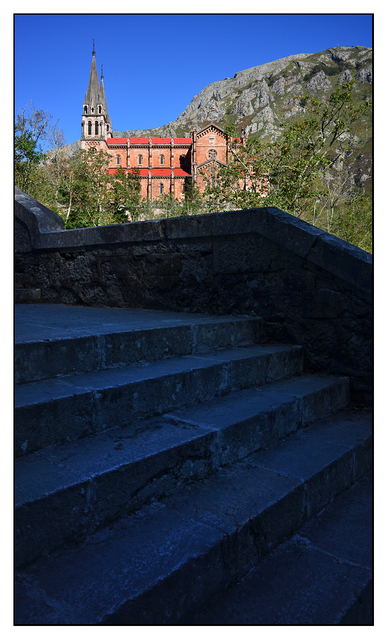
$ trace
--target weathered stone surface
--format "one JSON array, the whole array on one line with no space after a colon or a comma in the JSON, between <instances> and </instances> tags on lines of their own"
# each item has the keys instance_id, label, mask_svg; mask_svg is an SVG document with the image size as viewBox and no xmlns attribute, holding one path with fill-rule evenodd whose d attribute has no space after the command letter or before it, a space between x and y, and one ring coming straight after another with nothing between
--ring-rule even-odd
<instances>
[{"instance_id":1,"label":"weathered stone surface","mask_svg":"<svg viewBox=\"0 0 388 640\"><path fill-rule=\"evenodd\" d=\"M14 234L15 242L15 250L19 252L28 252L32 250L32 245L30 240L30 236L28 231L28 227L22 220L15 216Z\"/></svg>"},{"instance_id":2,"label":"weathered stone surface","mask_svg":"<svg viewBox=\"0 0 388 640\"><path fill-rule=\"evenodd\" d=\"M263 208L206 215L65 231L53 231L31 235L33 250L17 249L15 260L15 277L27 288L40 288L43 302L119 307L138 307L191 312L262 316L268 339L288 341L306 346L306 364L316 370L350 375L354 398L361 402L371 401L372 279L372 256L365 252L276 208Z\"/></svg>"},{"instance_id":3,"label":"weathered stone surface","mask_svg":"<svg viewBox=\"0 0 388 640\"><path fill-rule=\"evenodd\" d=\"M20 384L72 374L126 366L132 363L149 362L165 358L200 353L217 349L259 344L262 336L262 322L260 318L235 317L211 317L207 315L193 315L137 309L119 309L57 305L32 305L16 305L15 316L15 383Z\"/></svg>"},{"instance_id":4,"label":"weathered stone surface","mask_svg":"<svg viewBox=\"0 0 388 640\"><path fill-rule=\"evenodd\" d=\"M17 571L15 624L177 624L216 593L244 576L372 466L371 415L342 409L349 402L349 379L303 372L303 348L295 346L256 344L262 339L261 318L202 316L154 310L35 304L16 306L16 325L18 384L16 388L15 437L18 457L15 463L15 556ZM347 602L346 620L354 620L354 607L365 590L364 572L352 571L352 582L343 585L343 564L334 563L331 593L336 589ZM157 252L143 251L141 264L158 268L165 263L167 279L175 275L177 248L169 254L164 243ZM92 290L96 263L107 276L112 276L108 261L90 263L85 286ZM72 263L75 282L82 280L82 259L88 253L79 251ZM274 283L284 271L283 265L263 275ZM306 288L321 280L317 275L303 281ZM322 623L333 624L332 612L326 610ZM284 286L285 293L292 283L302 282L293 275ZM237 290L242 273L224 276L234 279ZM279 313L271 319L280 324L286 318ZM313 570L320 570L312 554L310 558ZM339 549L340 539L336 537L332 548ZM125 259L125 247L120 247L120 256ZM304 260L296 253L297 264Z\"/></svg>"},{"instance_id":5,"label":"weathered stone surface","mask_svg":"<svg viewBox=\"0 0 388 640\"><path fill-rule=\"evenodd\" d=\"M77 545L52 554L48 562L45 557L24 571L18 571L15 599L16 624L178 624L183 617L204 604L218 591L243 577L283 541L291 537L308 518L317 514L332 498L358 479L357 472L371 440L370 417L345 415L335 416L285 439L266 452L258 452L231 467L221 469L211 477L188 485L178 492L101 531ZM332 576L342 598L354 602L348 591L344 594L342 561L334 563ZM93 484L88 494L74 496L75 502L96 501ZM322 537L311 528L312 544L322 545ZM361 556L340 552L355 564ZM320 622L331 625L333 617L327 612ZM340 551L340 541L338 537L330 551L336 553ZM333 585L332 581L324 592L330 596ZM310 566L318 568L312 553ZM287 585L287 577L282 575L282 585ZM361 582L352 579L352 589ZM295 555L290 568L295 570ZM330 486L332 495L324 489ZM370 533L366 539L370 545Z\"/></svg>"},{"instance_id":6,"label":"weathered stone surface","mask_svg":"<svg viewBox=\"0 0 388 640\"><path fill-rule=\"evenodd\" d=\"M162 498L188 483L207 477L221 466L233 463L260 449L265 448L303 427L346 406L348 399L346 380L316 376L299 376L290 381L281 381L256 389L231 394L227 397L214 399L189 409L183 409L137 424L135 429L127 427L112 430L93 437L16 460L17 485L16 490L16 547L18 562L23 564L62 545L73 537L93 532L107 522L116 520L125 509L126 516L154 500ZM51 513L54 520L42 523L41 516L42 512Z\"/></svg>"},{"instance_id":7,"label":"weathered stone surface","mask_svg":"<svg viewBox=\"0 0 388 640\"><path fill-rule=\"evenodd\" d=\"M15 288L15 300L16 304L19 304L27 302L35 302L41 299L41 289L21 289Z\"/></svg>"},{"instance_id":8,"label":"weathered stone surface","mask_svg":"<svg viewBox=\"0 0 388 640\"><path fill-rule=\"evenodd\" d=\"M240 390L281 378L285 375L300 373L303 368L303 356L301 347L261 346L257 345L241 349L227 349L217 353L190 355L124 367L91 371L96 366L92 359L85 363L87 373L59 378L45 379L18 386L15 395L15 417L18 427L15 437L15 451L18 456L53 445L76 440L87 435L130 424L135 421L176 409L183 405L189 406L223 395L234 390Z\"/></svg>"},{"instance_id":9,"label":"weathered stone surface","mask_svg":"<svg viewBox=\"0 0 388 640\"><path fill-rule=\"evenodd\" d=\"M332 87L330 80L323 71L319 71L318 73L313 76L306 86L308 93L315 94L322 91L329 91Z\"/></svg>"},{"instance_id":10,"label":"weathered stone surface","mask_svg":"<svg viewBox=\"0 0 388 640\"><path fill-rule=\"evenodd\" d=\"M28 229L31 244L35 247L42 234L52 231L64 230L64 223L62 218L34 199L26 194L19 188L15 186L15 215L19 223ZM18 244L18 239L20 236L20 227L16 236L16 249L20 250ZM22 243L24 246L27 241L23 238Z\"/></svg>"},{"instance_id":11,"label":"weathered stone surface","mask_svg":"<svg viewBox=\"0 0 388 640\"><path fill-rule=\"evenodd\" d=\"M191 625L317 625L322 624L373 625L372 576L373 558L371 541L372 527L372 476L368 474L323 512L304 527L289 541L280 546L274 553L237 585L230 588L219 594L199 612L184 622ZM356 597L352 602L344 584L349 586Z\"/></svg>"}]
</instances>

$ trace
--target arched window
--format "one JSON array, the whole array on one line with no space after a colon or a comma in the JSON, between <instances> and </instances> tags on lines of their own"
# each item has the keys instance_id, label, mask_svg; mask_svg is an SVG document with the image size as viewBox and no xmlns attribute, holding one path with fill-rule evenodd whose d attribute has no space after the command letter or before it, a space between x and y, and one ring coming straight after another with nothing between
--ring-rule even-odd
<instances>
[{"instance_id":1,"label":"arched window","mask_svg":"<svg viewBox=\"0 0 388 640\"><path fill-rule=\"evenodd\" d=\"M160 155L160 165L164 165L164 155Z\"/></svg>"},{"instance_id":2,"label":"arched window","mask_svg":"<svg viewBox=\"0 0 388 640\"><path fill-rule=\"evenodd\" d=\"M116 158L116 164L119 165L120 165L120 155L117 155Z\"/></svg>"},{"instance_id":3,"label":"arched window","mask_svg":"<svg viewBox=\"0 0 388 640\"><path fill-rule=\"evenodd\" d=\"M98 113L101 114L102 113L102 109L100 105L98 108Z\"/></svg>"},{"instance_id":4,"label":"arched window","mask_svg":"<svg viewBox=\"0 0 388 640\"><path fill-rule=\"evenodd\" d=\"M91 121L88 121L88 135L92 135L92 125Z\"/></svg>"},{"instance_id":5,"label":"arched window","mask_svg":"<svg viewBox=\"0 0 388 640\"><path fill-rule=\"evenodd\" d=\"M159 188L160 191L160 195L162 195L164 191L164 184L162 183L161 182Z\"/></svg>"},{"instance_id":6,"label":"arched window","mask_svg":"<svg viewBox=\"0 0 388 640\"><path fill-rule=\"evenodd\" d=\"M87 111L87 107L85 104L84 108L84 112L86 115Z\"/></svg>"},{"instance_id":7,"label":"arched window","mask_svg":"<svg viewBox=\"0 0 388 640\"><path fill-rule=\"evenodd\" d=\"M95 134L97 137L98 133L98 125L99 125L98 121L95 121Z\"/></svg>"},{"instance_id":8,"label":"arched window","mask_svg":"<svg viewBox=\"0 0 388 640\"><path fill-rule=\"evenodd\" d=\"M138 158L138 165L142 165L143 156L141 155L139 155Z\"/></svg>"}]
</instances>

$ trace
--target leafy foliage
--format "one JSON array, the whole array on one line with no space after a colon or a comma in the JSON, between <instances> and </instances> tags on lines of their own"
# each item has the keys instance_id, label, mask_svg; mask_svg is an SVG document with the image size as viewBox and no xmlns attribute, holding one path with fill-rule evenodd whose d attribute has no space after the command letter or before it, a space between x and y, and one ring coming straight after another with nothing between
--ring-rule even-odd
<instances>
[{"instance_id":1,"label":"leafy foliage","mask_svg":"<svg viewBox=\"0 0 388 640\"><path fill-rule=\"evenodd\" d=\"M27 190L33 181L36 168L44 160L44 154L42 148L41 143L48 140L54 128L49 124L52 119L51 114L40 109L35 109L34 105L30 103L17 115L14 130L15 134L14 141L15 182L24 190Z\"/></svg>"},{"instance_id":2,"label":"leafy foliage","mask_svg":"<svg viewBox=\"0 0 388 640\"><path fill-rule=\"evenodd\" d=\"M228 166L219 170L215 184L208 183L204 196L209 211L250 208L265 206L275 206L315 224L350 241L357 241L358 246L364 246L371 250L371 199L360 193L356 194L346 169L346 161L356 150L356 140L353 134L354 124L370 112L371 105L367 99L356 107L352 98L353 81L343 85L324 102L305 95L305 117L285 128L282 136L274 142L265 144L259 139L249 138L244 145L231 142ZM227 131L232 140L238 134L232 125ZM357 224L358 232L354 234L349 227ZM266 185L266 176L269 180L269 191ZM366 222L361 224L363 214Z\"/></svg>"}]
</instances>

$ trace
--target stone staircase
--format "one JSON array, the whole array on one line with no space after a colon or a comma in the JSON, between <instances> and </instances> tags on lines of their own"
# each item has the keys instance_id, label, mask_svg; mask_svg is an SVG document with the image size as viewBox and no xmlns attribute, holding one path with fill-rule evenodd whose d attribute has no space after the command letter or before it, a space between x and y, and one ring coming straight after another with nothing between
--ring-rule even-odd
<instances>
[{"instance_id":1,"label":"stone staircase","mask_svg":"<svg viewBox=\"0 0 388 640\"><path fill-rule=\"evenodd\" d=\"M263 344L261 319L244 317L216 317L130 309L100 309L33 304L16 306L15 513L15 545L16 567L15 616L16 625L180 624L196 615L211 599L261 565L278 548L367 473L371 466L371 415L349 410L349 379L303 372L303 348L293 345ZM372 581L365 573L351 589L341 614L330 611L324 625L341 623Z\"/></svg>"}]
</instances>

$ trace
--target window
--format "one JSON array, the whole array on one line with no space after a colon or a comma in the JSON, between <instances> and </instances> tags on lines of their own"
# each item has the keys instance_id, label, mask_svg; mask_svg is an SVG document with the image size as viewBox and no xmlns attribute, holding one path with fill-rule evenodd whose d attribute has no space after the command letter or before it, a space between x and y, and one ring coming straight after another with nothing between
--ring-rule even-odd
<instances>
[{"instance_id":1,"label":"window","mask_svg":"<svg viewBox=\"0 0 388 640\"><path fill-rule=\"evenodd\" d=\"M100 105L98 108L98 113L101 114L102 113L102 109Z\"/></svg>"},{"instance_id":2,"label":"window","mask_svg":"<svg viewBox=\"0 0 388 640\"><path fill-rule=\"evenodd\" d=\"M87 107L85 104L84 108L84 112L86 115L87 111Z\"/></svg>"},{"instance_id":3,"label":"window","mask_svg":"<svg viewBox=\"0 0 388 640\"><path fill-rule=\"evenodd\" d=\"M99 129L99 125L98 121L95 121L95 135L98 136Z\"/></svg>"},{"instance_id":4,"label":"window","mask_svg":"<svg viewBox=\"0 0 388 640\"><path fill-rule=\"evenodd\" d=\"M214 149L210 149L208 153L208 157L209 159L213 159L217 158L217 151Z\"/></svg>"},{"instance_id":5,"label":"window","mask_svg":"<svg viewBox=\"0 0 388 640\"><path fill-rule=\"evenodd\" d=\"M162 183L161 182L159 188L160 191L160 195L162 195L164 191L164 184Z\"/></svg>"},{"instance_id":6,"label":"window","mask_svg":"<svg viewBox=\"0 0 388 640\"><path fill-rule=\"evenodd\" d=\"M160 155L160 165L164 165L164 155Z\"/></svg>"},{"instance_id":7,"label":"window","mask_svg":"<svg viewBox=\"0 0 388 640\"><path fill-rule=\"evenodd\" d=\"M143 159L142 155L139 155L138 158L138 165L142 165L142 159Z\"/></svg>"},{"instance_id":8,"label":"window","mask_svg":"<svg viewBox=\"0 0 388 640\"><path fill-rule=\"evenodd\" d=\"M120 165L120 157L118 154L116 157L116 164L119 165Z\"/></svg>"},{"instance_id":9,"label":"window","mask_svg":"<svg viewBox=\"0 0 388 640\"><path fill-rule=\"evenodd\" d=\"M92 135L92 125L91 121L88 121L88 135Z\"/></svg>"}]
</instances>

